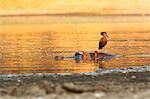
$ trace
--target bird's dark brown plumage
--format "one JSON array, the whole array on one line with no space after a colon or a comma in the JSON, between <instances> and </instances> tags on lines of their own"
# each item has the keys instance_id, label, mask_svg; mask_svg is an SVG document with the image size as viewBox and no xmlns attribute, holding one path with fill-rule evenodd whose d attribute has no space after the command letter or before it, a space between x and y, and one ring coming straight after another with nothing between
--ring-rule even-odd
<instances>
[{"instance_id":1,"label":"bird's dark brown plumage","mask_svg":"<svg viewBox=\"0 0 150 99\"><path fill-rule=\"evenodd\" d=\"M100 34L104 36L100 39L99 44L99 49L102 49L107 43L107 37L108 37L106 33L105 32Z\"/></svg>"}]
</instances>

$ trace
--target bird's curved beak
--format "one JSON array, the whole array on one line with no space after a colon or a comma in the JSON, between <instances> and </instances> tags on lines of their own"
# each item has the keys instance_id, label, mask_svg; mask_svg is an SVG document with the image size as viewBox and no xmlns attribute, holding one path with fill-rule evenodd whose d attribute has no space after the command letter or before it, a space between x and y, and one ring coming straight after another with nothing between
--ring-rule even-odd
<instances>
[{"instance_id":1,"label":"bird's curved beak","mask_svg":"<svg viewBox=\"0 0 150 99\"><path fill-rule=\"evenodd\" d=\"M108 38L110 37L106 34L106 35Z\"/></svg>"}]
</instances>

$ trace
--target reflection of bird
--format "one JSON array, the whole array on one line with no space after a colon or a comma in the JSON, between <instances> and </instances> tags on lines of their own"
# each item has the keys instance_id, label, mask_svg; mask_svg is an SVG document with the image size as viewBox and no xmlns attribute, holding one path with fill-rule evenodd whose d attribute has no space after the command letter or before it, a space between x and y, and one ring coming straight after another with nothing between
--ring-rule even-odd
<instances>
[{"instance_id":1,"label":"reflection of bird","mask_svg":"<svg viewBox=\"0 0 150 99\"><path fill-rule=\"evenodd\" d=\"M102 35L104 36L100 39L99 44L99 49L101 49L106 45L108 40L108 36L106 32L101 32L101 36Z\"/></svg>"}]
</instances>

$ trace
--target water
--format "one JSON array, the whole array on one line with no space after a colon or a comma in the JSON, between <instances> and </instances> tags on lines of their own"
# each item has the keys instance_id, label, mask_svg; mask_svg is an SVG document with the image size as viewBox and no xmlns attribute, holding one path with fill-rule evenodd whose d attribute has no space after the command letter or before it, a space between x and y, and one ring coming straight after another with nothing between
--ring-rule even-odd
<instances>
[{"instance_id":1,"label":"water","mask_svg":"<svg viewBox=\"0 0 150 99\"><path fill-rule=\"evenodd\" d=\"M73 73L90 72L94 72L98 68L110 68L142 66L150 66L150 28L149 30L150 25L149 16L131 16L127 17L123 16L81 16L41 16L35 17L0 17L0 74L13 73L17 74L22 73ZM108 32L109 37L109 41L107 45L103 50L103 52L112 53L110 54L120 55L120 57L103 62L91 62L91 61L76 63L74 59L66 59L62 61L58 61L54 60L54 56L73 56L75 52L80 51L90 51L97 50L100 37L99 32L104 31Z\"/></svg>"}]
</instances>

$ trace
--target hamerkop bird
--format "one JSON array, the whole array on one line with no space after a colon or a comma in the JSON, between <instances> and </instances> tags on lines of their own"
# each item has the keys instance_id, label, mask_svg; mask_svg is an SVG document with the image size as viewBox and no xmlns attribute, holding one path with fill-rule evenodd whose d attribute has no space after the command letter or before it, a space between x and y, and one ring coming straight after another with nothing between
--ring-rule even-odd
<instances>
[{"instance_id":1,"label":"hamerkop bird","mask_svg":"<svg viewBox=\"0 0 150 99\"><path fill-rule=\"evenodd\" d=\"M100 39L99 44L99 50L103 48L107 43L108 39L108 36L106 32L101 32L101 35L104 36Z\"/></svg>"}]
</instances>

